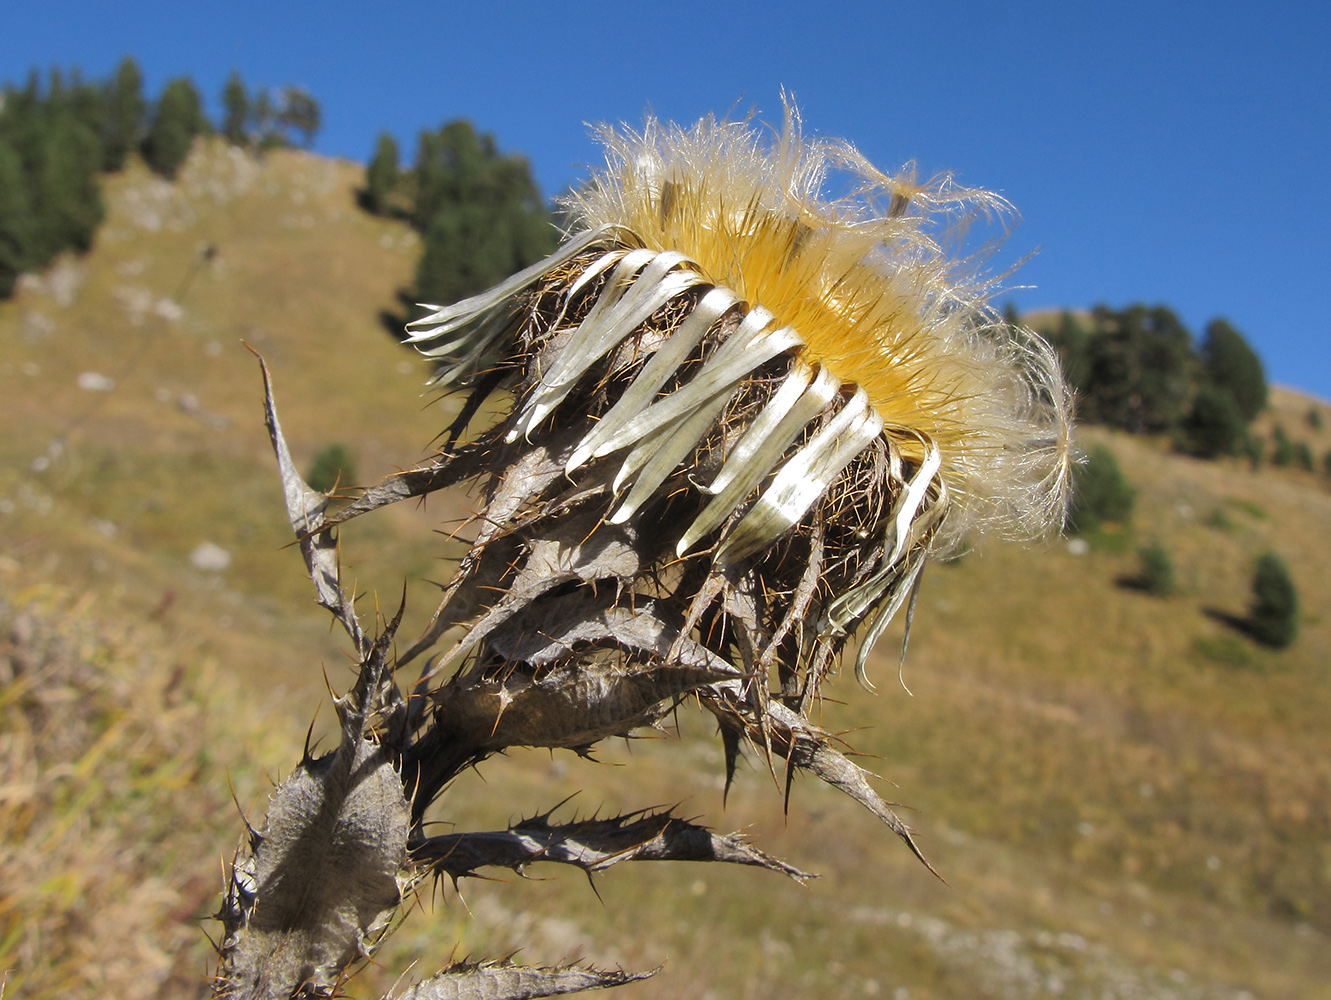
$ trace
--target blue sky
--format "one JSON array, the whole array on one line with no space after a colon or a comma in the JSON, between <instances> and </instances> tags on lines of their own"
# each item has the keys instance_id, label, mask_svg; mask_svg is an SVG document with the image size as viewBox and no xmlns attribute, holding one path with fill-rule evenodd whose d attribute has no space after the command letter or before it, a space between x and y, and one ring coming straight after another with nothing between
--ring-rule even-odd
<instances>
[{"instance_id":1,"label":"blue sky","mask_svg":"<svg viewBox=\"0 0 1331 1000\"><path fill-rule=\"evenodd\" d=\"M1170 304L1197 333L1212 316L1225 315L1254 342L1273 380L1331 399L1330 309L1316 301L1331 281L1331 4L1150 3L1080 4L1045 2L769 3L577 4L380 0L374 3L138 2L0 0L0 79L20 81L32 67L81 66L87 76L104 77L126 53L138 59L152 94L172 75L190 74L214 108L224 80L234 67L250 85L301 84L321 101L325 122L316 150L364 161L380 129L395 133L409 157L417 131L462 116L495 133L502 148L527 154L543 190L552 194L575 182L599 156L584 123L641 120L645 109L682 122L729 110L778 120L782 86L795 94L809 132L847 138L885 170L914 159L924 174L951 169L963 183L998 190L1023 216L1000 260L1007 264L1038 248L1008 295L1020 309L1142 302Z\"/></svg>"}]
</instances>

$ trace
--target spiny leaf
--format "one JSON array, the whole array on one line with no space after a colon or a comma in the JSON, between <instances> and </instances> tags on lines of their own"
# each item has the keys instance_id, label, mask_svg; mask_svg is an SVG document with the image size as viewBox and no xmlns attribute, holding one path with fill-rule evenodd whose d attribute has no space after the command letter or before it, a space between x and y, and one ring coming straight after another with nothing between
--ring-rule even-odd
<instances>
[{"instance_id":1,"label":"spiny leaf","mask_svg":"<svg viewBox=\"0 0 1331 1000\"><path fill-rule=\"evenodd\" d=\"M452 834L430 838L412 850L413 859L455 879L475 874L480 867L495 866L519 870L540 860L571 865L590 873L602 871L623 861L713 861L760 867L803 882L816 876L802 871L751 846L740 833L721 835L665 812L551 824L545 816L535 817L502 831Z\"/></svg>"},{"instance_id":2,"label":"spiny leaf","mask_svg":"<svg viewBox=\"0 0 1331 1000\"><path fill-rule=\"evenodd\" d=\"M462 961L454 964L437 975L414 986L394 998L386 995L382 1000L528 1000L589 990L609 988L649 978L657 973L659 969L638 973L627 973L622 970L609 971L577 966L541 967L522 967L507 962L477 963Z\"/></svg>"},{"instance_id":3,"label":"spiny leaf","mask_svg":"<svg viewBox=\"0 0 1331 1000\"><path fill-rule=\"evenodd\" d=\"M336 538L320 524L328 502L327 497L309 487L297 470L282 432L276 409L271 378L263 357L254 352L259 360L264 380L266 421L282 481L288 517L295 533L319 602L339 620L352 640L358 652L363 655L368 649L369 643L356 617L354 605L341 590Z\"/></svg>"}]
</instances>

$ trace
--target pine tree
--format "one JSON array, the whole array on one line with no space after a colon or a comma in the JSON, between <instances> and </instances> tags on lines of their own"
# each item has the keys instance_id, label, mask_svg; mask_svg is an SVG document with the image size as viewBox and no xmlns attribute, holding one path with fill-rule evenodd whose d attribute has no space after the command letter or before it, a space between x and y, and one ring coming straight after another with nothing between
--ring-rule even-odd
<instances>
[{"instance_id":1,"label":"pine tree","mask_svg":"<svg viewBox=\"0 0 1331 1000\"><path fill-rule=\"evenodd\" d=\"M145 159L153 170L172 180L187 158L194 138L208 130L208 124L203 114L199 95L192 82L187 78L181 77L168 82L159 100L143 149Z\"/></svg>"},{"instance_id":2,"label":"pine tree","mask_svg":"<svg viewBox=\"0 0 1331 1000\"><path fill-rule=\"evenodd\" d=\"M1300 440L1294 444L1294 464L1308 472L1312 472L1314 467L1314 460L1311 447L1306 440Z\"/></svg>"},{"instance_id":3,"label":"pine tree","mask_svg":"<svg viewBox=\"0 0 1331 1000\"><path fill-rule=\"evenodd\" d=\"M453 121L436 132L422 133L413 176L416 196L411 215L413 225L425 235L425 247L417 269L416 294L419 301L446 304L482 290L550 253L558 241L525 158L500 154L492 134L478 134L468 121Z\"/></svg>"},{"instance_id":4,"label":"pine tree","mask_svg":"<svg viewBox=\"0 0 1331 1000\"><path fill-rule=\"evenodd\" d=\"M101 145L95 133L70 113L56 115L46 139L37 183L35 204L38 228L36 263L44 263L65 248L88 251L105 211L96 177L103 158Z\"/></svg>"},{"instance_id":5,"label":"pine tree","mask_svg":"<svg viewBox=\"0 0 1331 1000\"><path fill-rule=\"evenodd\" d=\"M1208 324L1201 350L1203 366L1210 382L1231 396L1245 422L1251 422L1266 405L1268 389L1263 367L1260 359L1240 333L1225 320L1218 318Z\"/></svg>"},{"instance_id":6,"label":"pine tree","mask_svg":"<svg viewBox=\"0 0 1331 1000\"><path fill-rule=\"evenodd\" d=\"M1295 459L1294 444L1281 424L1277 424L1273 431L1273 439L1274 443L1271 458L1272 464L1278 467L1285 467L1291 465Z\"/></svg>"},{"instance_id":7,"label":"pine tree","mask_svg":"<svg viewBox=\"0 0 1331 1000\"><path fill-rule=\"evenodd\" d=\"M255 94L250 106L249 120L252 126L251 132L257 150L261 154L271 149L289 145L281 131L279 125L280 108L275 104L267 88L261 88Z\"/></svg>"},{"instance_id":8,"label":"pine tree","mask_svg":"<svg viewBox=\"0 0 1331 1000\"><path fill-rule=\"evenodd\" d=\"M1159 541L1155 541L1139 550L1140 570L1138 581L1142 589L1151 595L1164 597L1172 594L1176 587L1176 578L1174 566L1167 550Z\"/></svg>"},{"instance_id":9,"label":"pine tree","mask_svg":"<svg viewBox=\"0 0 1331 1000\"><path fill-rule=\"evenodd\" d=\"M103 170L115 172L123 168L129 153L141 140L147 106L142 90L142 76L134 60L127 56L120 64L114 77L105 87L105 102L106 114L102 132L103 140Z\"/></svg>"},{"instance_id":10,"label":"pine tree","mask_svg":"<svg viewBox=\"0 0 1331 1000\"><path fill-rule=\"evenodd\" d=\"M379 135L374 155L366 171L366 183L362 196L362 201L365 208L372 213L382 215L387 213L389 198L399 183L399 155L397 143L393 137L385 131Z\"/></svg>"},{"instance_id":11,"label":"pine tree","mask_svg":"<svg viewBox=\"0 0 1331 1000\"><path fill-rule=\"evenodd\" d=\"M24 89L6 88L0 115L0 138L7 150L0 190L0 227L3 231L3 283L11 288L18 270L41 267L65 249L87 250L104 213L96 177L104 157L95 127L95 114L100 102L94 89L75 76L73 90L66 88L58 71L51 71L46 95L42 93L39 75L32 73Z\"/></svg>"},{"instance_id":12,"label":"pine tree","mask_svg":"<svg viewBox=\"0 0 1331 1000\"><path fill-rule=\"evenodd\" d=\"M277 123L287 141L291 141L290 133L295 132L301 134L301 144L305 149L310 147L321 126L321 109L317 100L302 88L291 86L284 87L280 110L277 115Z\"/></svg>"},{"instance_id":13,"label":"pine tree","mask_svg":"<svg viewBox=\"0 0 1331 1000\"><path fill-rule=\"evenodd\" d=\"M467 201L472 179L479 174L482 157L474 130L468 121L453 121L436 131L425 131L420 134L413 174L415 192L411 220L415 230L423 233L428 230L438 210L445 204Z\"/></svg>"},{"instance_id":14,"label":"pine tree","mask_svg":"<svg viewBox=\"0 0 1331 1000\"><path fill-rule=\"evenodd\" d=\"M0 108L0 133L11 145L20 158L30 193L35 187L50 123L49 107L41 94L39 77L35 72L30 74L24 89L6 87L3 104Z\"/></svg>"},{"instance_id":15,"label":"pine tree","mask_svg":"<svg viewBox=\"0 0 1331 1000\"><path fill-rule=\"evenodd\" d=\"M1190 410L1181 427L1181 443L1185 451L1202 458L1213 458L1234 453L1243 438L1246 423L1231 394L1216 386L1207 383L1199 390Z\"/></svg>"},{"instance_id":16,"label":"pine tree","mask_svg":"<svg viewBox=\"0 0 1331 1000\"><path fill-rule=\"evenodd\" d=\"M75 69L71 74L71 82L60 107L51 107L54 114L66 113L82 124L97 137L105 158L105 136L108 113L106 86L85 81L79 69ZM104 169L104 163L98 162L97 170Z\"/></svg>"},{"instance_id":17,"label":"pine tree","mask_svg":"<svg viewBox=\"0 0 1331 1000\"><path fill-rule=\"evenodd\" d=\"M1090 334L1083 323L1070 311L1064 310L1060 315L1057 328L1046 337L1057 351L1065 377L1071 387L1080 392L1086 389L1090 369L1088 346Z\"/></svg>"},{"instance_id":18,"label":"pine tree","mask_svg":"<svg viewBox=\"0 0 1331 1000\"><path fill-rule=\"evenodd\" d=\"M1099 306L1094 313L1096 328L1087 345L1087 373L1082 402L1082 414L1089 419L1137 433L1159 433L1174 429L1185 414L1199 367L1191 348L1191 335L1169 308L1135 305L1118 313Z\"/></svg>"},{"instance_id":19,"label":"pine tree","mask_svg":"<svg viewBox=\"0 0 1331 1000\"><path fill-rule=\"evenodd\" d=\"M239 146L248 146L250 138L247 128L251 112L249 97L244 84L238 72L233 70L225 85L222 95L224 114L222 132L227 142Z\"/></svg>"},{"instance_id":20,"label":"pine tree","mask_svg":"<svg viewBox=\"0 0 1331 1000\"><path fill-rule=\"evenodd\" d=\"M0 137L0 299L10 296L19 275L26 269L34 235L35 223L29 198L27 181L20 156L8 142Z\"/></svg>"},{"instance_id":21,"label":"pine tree","mask_svg":"<svg viewBox=\"0 0 1331 1000\"><path fill-rule=\"evenodd\" d=\"M327 494L335 489L346 489L356 485L357 474L354 457L345 445L335 442L322 449L315 457L306 478L307 483L314 489Z\"/></svg>"},{"instance_id":22,"label":"pine tree","mask_svg":"<svg viewBox=\"0 0 1331 1000\"><path fill-rule=\"evenodd\" d=\"M1277 648L1288 647L1297 635L1299 602L1296 589L1285 562L1277 555L1268 551L1256 560L1252 584L1253 598L1249 614L1248 625L1253 637L1264 644Z\"/></svg>"}]
</instances>

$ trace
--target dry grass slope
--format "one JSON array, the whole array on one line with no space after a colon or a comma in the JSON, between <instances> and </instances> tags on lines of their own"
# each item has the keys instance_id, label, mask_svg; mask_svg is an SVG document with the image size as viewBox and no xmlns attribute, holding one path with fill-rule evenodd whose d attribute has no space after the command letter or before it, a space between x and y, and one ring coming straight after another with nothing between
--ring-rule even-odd
<instances>
[{"instance_id":1,"label":"dry grass slope","mask_svg":"<svg viewBox=\"0 0 1331 1000\"><path fill-rule=\"evenodd\" d=\"M1139 494L1134 525L1120 542L1076 556L1062 542L1033 550L997 545L927 573L905 673L913 698L894 683L890 640L872 668L882 693L873 698L847 679L831 688L824 721L876 761L911 806L927 852L952 884L937 883L869 818L810 783L795 787L789 819L764 764L751 761L722 811L720 746L698 719L681 710L679 733L614 749L601 764L531 753L496 760L449 791L440 820L487 829L583 790L564 810L627 809L672 802L724 829L747 825L764 848L825 876L806 889L755 873L625 866L598 880L602 904L579 879L471 883L439 893L392 942L382 969L428 972L458 954L518 950L527 962L579 956L636 969L669 960L661 977L621 989L622 997L1171 998L1315 998L1331 978L1331 682L1331 491L1324 475L1176 457L1158 442L1087 431L1113 447ZM241 829L228 800L226 768L245 806L260 811L266 775L292 764L325 682L345 685L345 655L312 602L288 536L261 417L257 372L241 338L263 352L273 370L286 432L303 465L330 440L348 444L367 480L414 461L447 420L448 402L422 409L423 369L381 332L375 318L410 275L416 248L407 228L355 210L356 166L287 152L256 162L219 146L200 147L175 187L134 168L109 183L110 219L88 258L64 261L0 308L0 596L5 602L0 670L0 962L13 996L198 995L208 949L193 917L212 908L218 862ZM447 543L437 534L467 503L445 510L388 512L345 533L344 562L388 604L410 577L407 633L427 620ZM1245 610L1252 557L1271 548L1287 559L1304 603L1301 636L1289 651L1262 650L1222 621ZM1136 571L1135 548L1156 539L1169 549L1180 589L1163 600L1115 583ZM1280 390L1267 417L1325 453L1331 430L1305 427L1308 398ZM229 566L190 558L205 541L228 553ZM354 994L390 986L388 972L372 968Z\"/></svg>"},{"instance_id":2,"label":"dry grass slope","mask_svg":"<svg viewBox=\"0 0 1331 1000\"><path fill-rule=\"evenodd\" d=\"M7 972L10 995L27 997L106 996L129 998L197 994L211 949L198 932L199 918L212 911L221 873L212 858L235 834L224 760L215 756L216 747L241 739L257 748L271 742L261 729L262 716L240 714L235 685L219 679L217 662L184 660L154 627L107 624L94 590L78 594L48 585L33 585L0 602L0 762L5 778L0 790L0 883L4 888L0 919L0 970ZM255 796L260 787L252 773L242 780L241 790Z\"/></svg>"}]
</instances>

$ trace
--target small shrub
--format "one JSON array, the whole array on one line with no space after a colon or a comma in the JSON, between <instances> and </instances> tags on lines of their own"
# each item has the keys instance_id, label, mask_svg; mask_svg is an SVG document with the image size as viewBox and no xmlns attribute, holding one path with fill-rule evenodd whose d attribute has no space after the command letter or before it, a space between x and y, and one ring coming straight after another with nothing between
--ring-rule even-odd
<instances>
[{"instance_id":1,"label":"small shrub","mask_svg":"<svg viewBox=\"0 0 1331 1000\"><path fill-rule=\"evenodd\" d=\"M1295 456L1293 443L1284 429L1282 425L1277 424L1273 433L1274 445L1271 458L1272 464L1278 467L1286 467L1293 463Z\"/></svg>"},{"instance_id":2,"label":"small shrub","mask_svg":"<svg viewBox=\"0 0 1331 1000\"><path fill-rule=\"evenodd\" d=\"M1179 441L1182 450L1201 458L1213 459L1223 455L1233 454L1244 437L1246 422L1233 398L1225 391L1214 386L1204 386L1198 393L1180 428Z\"/></svg>"},{"instance_id":3,"label":"small shrub","mask_svg":"<svg viewBox=\"0 0 1331 1000\"><path fill-rule=\"evenodd\" d=\"M1077 534L1094 530L1106 522L1125 524L1130 520L1136 493L1123 474L1115 456L1108 447L1102 445L1096 447L1076 472L1069 522L1071 530Z\"/></svg>"},{"instance_id":4,"label":"small shrub","mask_svg":"<svg viewBox=\"0 0 1331 1000\"><path fill-rule=\"evenodd\" d=\"M1328 450L1323 456L1322 462L1324 471L1327 476L1331 476L1331 450Z\"/></svg>"},{"instance_id":5,"label":"small shrub","mask_svg":"<svg viewBox=\"0 0 1331 1000\"><path fill-rule=\"evenodd\" d=\"M354 484L356 480L355 461L349 450L342 443L332 443L316 455L306 478L311 488L323 493L328 493L339 487L344 487Z\"/></svg>"},{"instance_id":6,"label":"small shrub","mask_svg":"<svg viewBox=\"0 0 1331 1000\"><path fill-rule=\"evenodd\" d=\"M1298 619L1298 598L1295 586L1284 561L1275 553L1269 552L1257 557L1252 583L1253 599L1249 612L1248 625L1251 633L1257 641L1275 648L1285 648L1292 643L1297 633Z\"/></svg>"},{"instance_id":7,"label":"small shrub","mask_svg":"<svg viewBox=\"0 0 1331 1000\"><path fill-rule=\"evenodd\" d=\"M1242 453L1248 460L1253 471L1257 470L1260 466L1265 454L1265 439L1262 435L1250 432L1245 437L1241 446Z\"/></svg>"},{"instance_id":8,"label":"small shrub","mask_svg":"<svg viewBox=\"0 0 1331 1000\"><path fill-rule=\"evenodd\" d=\"M1234 523L1222 507L1215 507L1207 516L1204 520L1204 524L1208 527L1224 532L1232 531L1234 527Z\"/></svg>"},{"instance_id":9,"label":"small shrub","mask_svg":"<svg viewBox=\"0 0 1331 1000\"><path fill-rule=\"evenodd\" d=\"M1148 593L1157 596L1167 596L1175 591L1176 581L1174 566L1166 548L1157 541L1139 550L1140 570L1138 581L1141 588Z\"/></svg>"},{"instance_id":10,"label":"small shrub","mask_svg":"<svg viewBox=\"0 0 1331 1000\"><path fill-rule=\"evenodd\" d=\"M1309 428L1315 431L1319 431L1323 425L1323 419L1319 407L1313 404L1306 415L1306 420Z\"/></svg>"},{"instance_id":11,"label":"small shrub","mask_svg":"<svg viewBox=\"0 0 1331 1000\"><path fill-rule=\"evenodd\" d=\"M1294 464L1308 472L1312 472L1314 468L1314 457L1310 446L1307 441L1300 440L1294 444Z\"/></svg>"}]
</instances>

